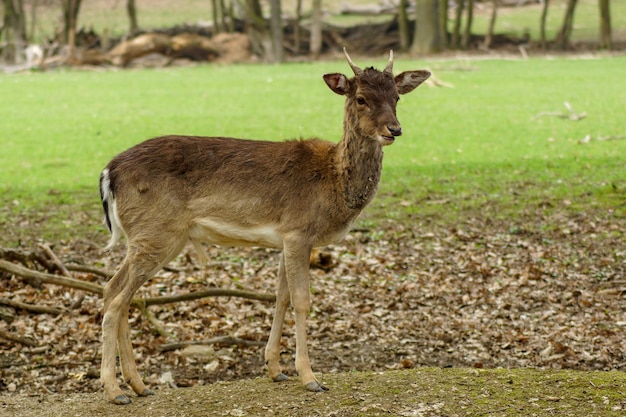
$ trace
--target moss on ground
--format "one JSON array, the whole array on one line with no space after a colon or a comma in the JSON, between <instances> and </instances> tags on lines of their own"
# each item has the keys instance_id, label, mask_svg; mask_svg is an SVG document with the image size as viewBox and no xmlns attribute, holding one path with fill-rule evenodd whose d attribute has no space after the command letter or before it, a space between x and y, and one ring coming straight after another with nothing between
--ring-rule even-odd
<instances>
[{"instance_id":1,"label":"moss on ground","mask_svg":"<svg viewBox=\"0 0 626 417\"><path fill-rule=\"evenodd\" d=\"M305 391L296 380L276 385L265 378L178 389L160 390L155 397L135 398L132 404L123 408L105 402L102 393L68 395L22 396L0 395L0 414L43 417L64 415L117 416L123 413L129 415L188 416L251 416L262 415L285 416L535 416L622 416L626 411L626 397L624 393L626 374L619 372L604 372L560 371L529 369L507 369L420 368L407 370L372 373L354 372L324 375L322 379L332 390L325 393L310 393Z\"/></svg>"}]
</instances>

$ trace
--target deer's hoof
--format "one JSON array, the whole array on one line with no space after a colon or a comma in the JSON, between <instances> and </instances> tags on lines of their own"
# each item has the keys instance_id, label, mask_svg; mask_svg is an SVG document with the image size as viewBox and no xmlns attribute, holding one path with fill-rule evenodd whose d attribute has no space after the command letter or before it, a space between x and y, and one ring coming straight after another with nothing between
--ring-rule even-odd
<instances>
[{"instance_id":1,"label":"deer's hoof","mask_svg":"<svg viewBox=\"0 0 626 417\"><path fill-rule=\"evenodd\" d=\"M120 394L113 399L112 402L117 405L127 405L131 403L132 402L130 398L127 396L123 394Z\"/></svg>"},{"instance_id":2,"label":"deer's hoof","mask_svg":"<svg viewBox=\"0 0 626 417\"><path fill-rule=\"evenodd\" d=\"M271 379L275 382L280 382L289 380L289 377L283 373L279 373L279 374Z\"/></svg>"},{"instance_id":3,"label":"deer's hoof","mask_svg":"<svg viewBox=\"0 0 626 417\"><path fill-rule=\"evenodd\" d=\"M145 388L142 392L138 394L139 396L144 397L148 396L155 395L155 392L148 388Z\"/></svg>"},{"instance_id":4,"label":"deer's hoof","mask_svg":"<svg viewBox=\"0 0 626 417\"><path fill-rule=\"evenodd\" d=\"M308 391L317 392L322 392L327 391L330 389L328 388L322 384L316 381L313 381L306 384L305 387Z\"/></svg>"}]
</instances>

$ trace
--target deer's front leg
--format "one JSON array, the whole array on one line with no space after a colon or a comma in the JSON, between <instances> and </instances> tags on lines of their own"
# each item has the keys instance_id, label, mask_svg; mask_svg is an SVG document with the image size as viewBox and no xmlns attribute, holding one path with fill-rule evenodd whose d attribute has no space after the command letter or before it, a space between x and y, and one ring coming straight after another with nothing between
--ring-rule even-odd
<instances>
[{"instance_id":1,"label":"deer's front leg","mask_svg":"<svg viewBox=\"0 0 626 417\"><path fill-rule=\"evenodd\" d=\"M276 382L287 380L288 378L282 371L279 363L280 359L280 343L286 310L289 304L289 291L285 271L284 253L281 253L276 294L276 305L269 339L265 351L265 357L266 363L270 377Z\"/></svg>"},{"instance_id":2,"label":"deer's front leg","mask_svg":"<svg viewBox=\"0 0 626 417\"><path fill-rule=\"evenodd\" d=\"M307 340L306 319L310 310L310 304L309 264L311 249L311 245L299 243L306 240L296 239L290 242L286 240L284 246L285 270L292 305L295 312L296 338L296 356L295 365L303 384L307 390L318 392L329 390L325 386L318 382L314 375L310 365L307 344Z\"/></svg>"}]
</instances>

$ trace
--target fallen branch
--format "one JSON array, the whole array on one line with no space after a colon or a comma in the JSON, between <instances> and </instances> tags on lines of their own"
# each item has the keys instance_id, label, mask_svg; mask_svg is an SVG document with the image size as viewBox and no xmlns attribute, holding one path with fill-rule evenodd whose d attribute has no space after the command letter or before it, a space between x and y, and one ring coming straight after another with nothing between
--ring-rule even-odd
<instances>
[{"instance_id":1,"label":"fallen branch","mask_svg":"<svg viewBox=\"0 0 626 417\"><path fill-rule=\"evenodd\" d=\"M43 265L47 270L50 266L46 259L39 252L35 252L27 250L16 249L8 248L0 248L0 258L9 261L17 261L24 265L28 265L29 262L33 262L38 263Z\"/></svg>"},{"instance_id":2,"label":"fallen branch","mask_svg":"<svg viewBox=\"0 0 626 417\"><path fill-rule=\"evenodd\" d=\"M41 283L48 283L83 290L102 295L103 291L103 287L99 285L71 278L35 271L13 263L2 260L0 260L0 269L22 277L28 280L32 280Z\"/></svg>"},{"instance_id":3,"label":"fallen branch","mask_svg":"<svg viewBox=\"0 0 626 417\"><path fill-rule=\"evenodd\" d=\"M536 115L531 119L534 121L541 117L548 116L553 116L571 120L576 121L586 118L587 114L586 112L579 113L575 112L569 102L565 101L564 104L569 113L561 112L541 112Z\"/></svg>"},{"instance_id":4,"label":"fallen branch","mask_svg":"<svg viewBox=\"0 0 626 417\"><path fill-rule=\"evenodd\" d=\"M34 347L37 346L37 342L32 339L32 338L20 336L10 332L6 332L6 331L0 329L0 338L2 338L6 340L17 342L30 347Z\"/></svg>"},{"instance_id":5,"label":"fallen branch","mask_svg":"<svg viewBox=\"0 0 626 417\"><path fill-rule=\"evenodd\" d=\"M132 302L142 313L146 318L154 327L159 335L164 337L168 339L172 339L173 335L165 330L163 326L155 316L148 309L146 305L140 302L138 303Z\"/></svg>"},{"instance_id":6,"label":"fallen branch","mask_svg":"<svg viewBox=\"0 0 626 417\"><path fill-rule=\"evenodd\" d=\"M182 301L188 301L208 297L216 297L220 296L244 298L262 301L275 301L275 295L269 294L258 293L250 291L213 288L206 290L177 295L141 299L137 298L132 300L133 305L142 306L160 305ZM101 295L103 294L103 287L100 285L71 278L35 271L0 259L0 269L22 277L28 280L34 280L41 283L48 283L83 290Z\"/></svg>"},{"instance_id":7,"label":"fallen branch","mask_svg":"<svg viewBox=\"0 0 626 417\"><path fill-rule=\"evenodd\" d=\"M71 271L78 272L89 273L100 276L109 280L114 274L113 272L95 267L86 265L69 264L65 267Z\"/></svg>"},{"instance_id":8,"label":"fallen branch","mask_svg":"<svg viewBox=\"0 0 626 417\"><path fill-rule=\"evenodd\" d=\"M275 295L269 294L258 293L250 291L213 288L205 290L187 293L178 295L157 297L142 299L133 299L133 304L137 305L141 304L146 306L166 304L182 301L188 301L208 297L221 297L219 296L244 298L262 301L275 301Z\"/></svg>"},{"instance_id":9,"label":"fallen branch","mask_svg":"<svg viewBox=\"0 0 626 417\"><path fill-rule=\"evenodd\" d=\"M626 135L621 135L623 136L598 136L594 139L597 141L607 141L622 140L626 139ZM586 144L594 140L592 136L588 133L584 138L579 140L578 143L581 144Z\"/></svg>"},{"instance_id":10,"label":"fallen branch","mask_svg":"<svg viewBox=\"0 0 626 417\"><path fill-rule=\"evenodd\" d=\"M164 352L176 350L192 345L201 345L220 344L244 346L246 347L251 346L264 346L267 342L259 341L255 341L243 339L231 336L221 336L216 338L194 341L189 341L169 343L163 344L158 347L158 351Z\"/></svg>"},{"instance_id":11,"label":"fallen branch","mask_svg":"<svg viewBox=\"0 0 626 417\"><path fill-rule=\"evenodd\" d=\"M59 270L62 274L63 275L70 278L74 278L72 276L65 266L52 250L48 244L42 244L38 246L40 246L51 260L53 263Z\"/></svg>"},{"instance_id":12,"label":"fallen branch","mask_svg":"<svg viewBox=\"0 0 626 417\"><path fill-rule=\"evenodd\" d=\"M64 310L51 307L39 306L25 303L10 299L4 298L0 298L0 305L7 305L19 309L25 310L33 313L44 314L51 314L56 315L60 314L64 312Z\"/></svg>"}]
</instances>

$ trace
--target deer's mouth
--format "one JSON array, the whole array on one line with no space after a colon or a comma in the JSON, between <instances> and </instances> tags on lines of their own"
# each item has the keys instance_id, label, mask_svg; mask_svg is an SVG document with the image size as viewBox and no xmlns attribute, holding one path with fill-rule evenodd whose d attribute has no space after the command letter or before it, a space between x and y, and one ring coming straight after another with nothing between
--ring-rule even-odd
<instances>
[{"instance_id":1,"label":"deer's mouth","mask_svg":"<svg viewBox=\"0 0 626 417\"><path fill-rule=\"evenodd\" d=\"M380 136L379 137L379 141L383 146L388 145L390 145L395 142L395 137L393 136L382 135Z\"/></svg>"}]
</instances>

